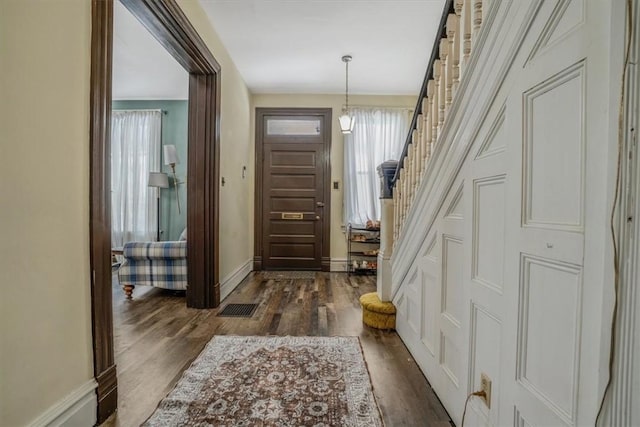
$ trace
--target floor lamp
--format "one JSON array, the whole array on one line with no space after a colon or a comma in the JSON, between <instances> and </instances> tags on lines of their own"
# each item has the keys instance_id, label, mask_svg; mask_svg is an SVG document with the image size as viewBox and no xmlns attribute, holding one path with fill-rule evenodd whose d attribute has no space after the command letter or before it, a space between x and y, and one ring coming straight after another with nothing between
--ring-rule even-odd
<instances>
[{"instance_id":1,"label":"floor lamp","mask_svg":"<svg viewBox=\"0 0 640 427\"><path fill-rule=\"evenodd\" d=\"M164 155L164 164L170 166L172 170L178 210L178 213L181 213L180 201L178 191L178 185L182 183L178 181L176 174L175 166L180 163L175 145L163 145Z\"/></svg>"},{"instance_id":2,"label":"floor lamp","mask_svg":"<svg viewBox=\"0 0 640 427\"><path fill-rule=\"evenodd\" d=\"M160 220L161 216L160 205L160 189L169 187L168 177L166 173L156 172L150 172L148 180L148 187L156 187L157 209L157 241L160 241Z\"/></svg>"}]
</instances>

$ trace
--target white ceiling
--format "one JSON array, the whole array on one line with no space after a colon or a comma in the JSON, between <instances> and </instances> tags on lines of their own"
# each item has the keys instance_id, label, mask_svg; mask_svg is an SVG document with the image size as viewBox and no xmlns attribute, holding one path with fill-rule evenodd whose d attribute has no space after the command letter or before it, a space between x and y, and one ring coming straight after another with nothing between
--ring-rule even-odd
<instances>
[{"instance_id":1,"label":"white ceiling","mask_svg":"<svg viewBox=\"0 0 640 427\"><path fill-rule=\"evenodd\" d=\"M419 91L430 54L445 0L199 0L252 93L344 93L344 64L340 58L347 53L354 57L350 65L350 94L380 94L415 95ZM114 1L113 99L188 99L188 74L119 1Z\"/></svg>"},{"instance_id":2,"label":"white ceiling","mask_svg":"<svg viewBox=\"0 0 640 427\"><path fill-rule=\"evenodd\" d=\"M112 95L114 100L183 100L188 98L188 74L142 25L119 1L114 1L114 8L113 77Z\"/></svg>"},{"instance_id":3,"label":"white ceiling","mask_svg":"<svg viewBox=\"0 0 640 427\"><path fill-rule=\"evenodd\" d=\"M445 0L200 0L210 20L250 89L253 93L344 93L345 72L341 57L347 53L354 58L349 67L350 93L363 94L417 94L422 82L443 9Z\"/></svg>"}]
</instances>

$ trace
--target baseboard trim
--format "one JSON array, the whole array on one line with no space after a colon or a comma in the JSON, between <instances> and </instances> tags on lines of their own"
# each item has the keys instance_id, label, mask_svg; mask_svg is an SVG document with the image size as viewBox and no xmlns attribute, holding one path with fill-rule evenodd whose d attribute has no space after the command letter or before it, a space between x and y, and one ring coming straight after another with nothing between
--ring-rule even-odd
<instances>
[{"instance_id":1,"label":"baseboard trim","mask_svg":"<svg viewBox=\"0 0 640 427\"><path fill-rule=\"evenodd\" d=\"M97 422L100 423L104 422L107 418L117 410L118 391L117 386L117 372L116 365L111 365L97 376L96 380L98 384L97 391L97 403L98 407L97 416L98 417Z\"/></svg>"},{"instance_id":2,"label":"baseboard trim","mask_svg":"<svg viewBox=\"0 0 640 427\"><path fill-rule=\"evenodd\" d=\"M28 426L33 427L55 427L64 425L77 426L92 426L96 424L97 420L97 396L95 391L98 385L94 379L92 379L49 408Z\"/></svg>"},{"instance_id":3,"label":"baseboard trim","mask_svg":"<svg viewBox=\"0 0 640 427\"><path fill-rule=\"evenodd\" d=\"M262 269L262 256L258 255L254 255L253 260L253 271L261 271Z\"/></svg>"},{"instance_id":4,"label":"baseboard trim","mask_svg":"<svg viewBox=\"0 0 640 427\"><path fill-rule=\"evenodd\" d=\"M347 270L346 266L347 264L347 258L331 258L330 265L330 271L333 272L346 272Z\"/></svg>"},{"instance_id":5,"label":"baseboard trim","mask_svg":"<svg viewBox=\"0 0 640 427\"><path fill-rule=\"evenodd\" d=\"M224 300L228 296L248 275L252 271L253 259L251 258L246 261L239 267L221 281L220 290L220 301Z\"/></svg>"}]
</instances>

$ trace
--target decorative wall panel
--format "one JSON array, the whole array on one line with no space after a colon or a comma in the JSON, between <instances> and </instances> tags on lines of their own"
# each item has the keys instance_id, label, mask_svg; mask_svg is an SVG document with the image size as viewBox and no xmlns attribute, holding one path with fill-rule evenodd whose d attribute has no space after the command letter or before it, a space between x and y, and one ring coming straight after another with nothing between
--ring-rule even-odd
<instances>
[{"instance_id":1,"label":"decorative wall panel","mask_svg":"<svg viewBox=\"0 0 640 427\"><path fill-rule=\"evenodd\" d=\"M473 249L472 272L474 280L500 293L502 292L503 282L505 234L505 174L476 180L473 184L474 191L473 198Z\"/></svg>"},{"instance_id":2,"label":"decorative wall panel","mask_svg":"<svg viewBox=\"0 0 640 427\"><path fill-rule=\"evenodd\" d=\"M524 224L548 228L581 231L583 227L583 204L585 159L584 148L585 105L584 72L584 62L580 62L557 74L524 94L524 157L525 179L523 195Z\"/></svg>"},{"instance_id":3,"label":"decorative wall panel","mask_svg":"<svg viewBox=\"0 0 640 427\"><path fill-rule=\"evenodd\" d=\"M458 375L460 364L460 352L451 339L447 337L444 333L441 333L440 340L440 365L449 380L457 387L459 387Z\"/></svg>"},{"instance_id":4,"label":"decorative wall panel","mask_svg":"<svg viewBox=\"0 0 640 427\"><path fill-rule=\"evenodd\" d=\"M503 128L505 116L505 106L503 106L498 114L487 135L483 141L476 157L476 160L482 159L498 153L504 152L506 145L506 137L505 139Z\"/></svg>"},{"instance_id":5,"label":"decorative wall panel","mask_svg":"<svg viewBox=\"0 0 640 427\"><path fill-rule=\"evenodd\" d=\"M463 219L463 210L462 199L464 183L461 183L457 191L451 200L450 204L446 211L445 216L446 219Z\"/></svg>"},{"instance_id":6,"label":"decorative wall panel","mask_svg":"<svg viewBox=\"0 0 640 427\"><path fill-rule=\"evenodd\" d=\"M580 304L582 273L580 266L524 255L521 259L521 273L518 332L517 375L518 381L560 417L570 423L574 419L577 385L577 371L579 362Z\"/></svg>"},{"instance_id":7,"label":"decorative wall panel","mask_svg":"<svg viewBox=\"0 0 640 427\"><path fill-rule=\"evenodd\" d=\"M480 389L480 377L481 373L487 374L492 380L492 406L494 416L498 413L498 407L500 400L500 385L501 355L502 325L498 317L494 315L484 308L472 303L471 310L471 351L469 361L469 379L468 392L470 393ZM485 417L489 417L489 412L485 405L480 405L480 411ZM493 424L497 424L495 418Z\"/></svg>"},{"instance_id":8,"label":"decorative wall panel","mask_svg":"<svg viewBox=\"0 0 640 427\"><path fill-rule=\"evenodd\" d=\"M421 275L422 287L423 291L422 298L422 305L423 309L422 318L422 332L421 341L430 353L435 357L435 345L437 341L439 327L438 324L438 302L434 295L437 295L437 277L427 269L422 271Z\"/></svg>"},{"instance_id":9,"label":"decorative wall panel","mask_svg":"<svg viewBox=\"0 0 640 427\"><path fill-rule=\"evenodd\" d=\"M407 320L409 325L413 330L415 334L419 336L421 331L420 331L422 311L421 302L422 304L422 292L423 288L417 280L417 272L414 272L405 291L407 298Z\"/></svg>"},{"instance_id":10,"label":"decorative wall panel","mask_svg":"<svg viewBox=\"0 0 640 427\"><path fill-rule=\"evenodd\" d=\"M464 305L462 300L463 282L462 284L463 252L462 240L453 237L448 235L443 235L443 240L442 273L441 312L454 324L460 325L461 316Z\"/></svg>"},{"instance_id":11,"label":"decorative wall panel","mask_svg":"<svg viewBox=\"0 0 640 427\"><path fill-rule=\"evenodd\" d=\"M580 25L584 23L585 11L585 0L559 0L551 16L529 56L529 61L534 59L536 55L577 29Z\"/></svg>"},{"instance_id":12,"label":"decorative wall panel","mask_svg":"<svg viewBox=\"0 0 640 427\"><path fill-rule=\"evenodd\" d=\"M424 255L422 256L427 258L431 261L436 261L438 260L437 253L437 233L434 233L434 234L429 241L423 254Z\"/></svg>"},{"instance_id":13,"label":"decorative wall panel","mask_svg":"<svg viewBox=\"0 0 640 427\"><path fill-rule=\"evenodd\" d=\"M519 410L516 408L514 411L514 427L532 427L532 425L524 418L522 416Z\"/></svg>"}]
</instances>

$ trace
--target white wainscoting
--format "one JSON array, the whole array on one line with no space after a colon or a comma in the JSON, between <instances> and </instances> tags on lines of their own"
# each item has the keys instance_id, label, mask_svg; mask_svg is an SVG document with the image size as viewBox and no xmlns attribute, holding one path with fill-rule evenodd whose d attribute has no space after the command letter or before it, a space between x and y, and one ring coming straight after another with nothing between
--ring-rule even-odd
<instances>
[{"instance_id":1,"label":"white wainscoting","mask_svg":"<svg viewBox=\"0 0 640 427\"><path fill-rule=\"evenodd\" d=\"M66 397L51 407L29 425L31 427L56 427L60 426L77 427L84 427L96 425L97 420L97 396L95 390L97 386L97 382L93 379L79 387Z\"/></svg>"},{"instance_id":2,"label":"white wainscoting","mask_svg":"<svg viewBox=\"0 0 640 427\"><path fill-rule=\"evenodd\" d=\"M492 379L492 397L490 409L477 398L472 399L465 425L569 426L593 425L606 379L609 337L607 331L612 271L608 217L615 174L617 93L610 92L619 73L619 53L610 19L614 6L606 2L587 2L580 0L485 2L482 31L440 137L408 215L392 259L393 300L398 308L397 330L457 425L460 421L466 396L479 389L482 372Z\"/></svg>"}]
</instances>

